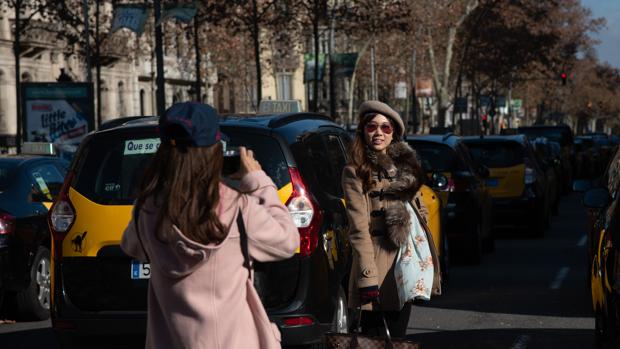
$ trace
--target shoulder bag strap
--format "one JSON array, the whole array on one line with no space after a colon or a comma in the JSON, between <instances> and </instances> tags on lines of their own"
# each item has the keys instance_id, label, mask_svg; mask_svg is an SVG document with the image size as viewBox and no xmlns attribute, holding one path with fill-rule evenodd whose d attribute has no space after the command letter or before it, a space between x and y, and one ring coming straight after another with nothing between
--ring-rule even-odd
<instances>
[{"instance_id":1,"label":"shoulder bag strap","mask_svg":"<svg viewBox=\"0 0 620 349\"><path fill-rule=\"evenodd\" d=\"M240 243L242 252L244 259L243 266L248 269L250 273L248 277L251 278L251 271L250 256L249 256L247 235L244 224L241 209L239 209L236 222L237 222L238 229L240 234Z\"/></svg>"},{"instance_id":2,"label":"shoulder bag strap","mask_svg":"<svg viewBox=\"0 0 620 349\"><path fill-rule=\"evenodd\" d=\"M138 220L141 207L136 204L133 211L133 217L136 233L137 236L141 247L146 257L146 262L150 264L150 259L148 254L145 248L142 240L140 234Z\"/></svg>"}]
</instances>

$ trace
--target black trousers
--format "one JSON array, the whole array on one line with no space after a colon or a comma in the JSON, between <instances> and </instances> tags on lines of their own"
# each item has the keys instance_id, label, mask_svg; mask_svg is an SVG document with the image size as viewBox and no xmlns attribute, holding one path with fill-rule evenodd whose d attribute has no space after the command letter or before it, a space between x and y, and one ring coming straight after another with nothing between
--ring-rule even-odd
<instances>
[{"instance_id":1,"label":"black trousers","mask_svg":"<svg viewBox=\"0 0 620 349\"><path fill-rule=\"evenodd\" d=\"M395 338L404 338L406 334L407 329L411 312L411 302L407 302L401 311L386 311L382 312L378 311L362 311L361 318L361 322L362 332L364 335L385 337L385 328L383 320L382 313L387 323L391 336Z\"/></svg>"}]
</instances>

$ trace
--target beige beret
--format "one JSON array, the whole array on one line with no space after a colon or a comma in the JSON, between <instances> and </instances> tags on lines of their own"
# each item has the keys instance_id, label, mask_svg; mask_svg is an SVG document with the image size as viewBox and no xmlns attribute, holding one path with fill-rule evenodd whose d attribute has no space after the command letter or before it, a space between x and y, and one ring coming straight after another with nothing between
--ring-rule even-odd
<instances>
[{"instance_id":1,"label":"beige beret","mask_svg":"<svg viewBox=\"0 0 620 349\"><path fill-rule=\"evenodd\" d=\"M366 101L361 104L359 109L358 117L361 121L365 115L373 113L380 114L390 118L397 127L396 131L402 139L404 132L404 124L401 117L396 111L386 104L382 102L373 100L371 101Z\"/></svg>"}]
</instances>

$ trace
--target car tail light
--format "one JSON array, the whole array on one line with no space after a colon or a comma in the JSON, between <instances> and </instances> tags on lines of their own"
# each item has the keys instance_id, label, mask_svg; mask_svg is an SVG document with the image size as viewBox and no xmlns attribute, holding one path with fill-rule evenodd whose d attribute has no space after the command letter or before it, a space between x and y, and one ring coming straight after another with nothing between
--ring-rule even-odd
<instances>
[{"instance_id":1,"label":"car tail light","mask_svg":"<svg viewBox=\"0 0 620 349\"><path fill-rule=\"evenodd\" d=\"M53 204L49 211L48 218L48 222L51 231L52 237L56 243L56 256L59 257L62 255L62 242L75 221L75 210L70 201L68 193L73 176L73 172L71 170L67 175L56 200Z\"/></svg>"},{"instance_id":2,"label":"car tail light","mask_svg":"<svg viewBox=\"0 0 620 349\"><path fill-rule=\"evenodd\" d=\"M0 236L7 236L14 233L15 229L15 218L9 214L8 213L0 212Z\"/></svg>"},{"instance_id":3,"label":"car tail light","mask_svg":"<svg viewBox=\"0 0 620 349\"><path fill-rule=\"evenodd\" d=\"M441 191L454 192L455 190L455 184L453 179L451 178L449 179L448 180L447 185L442 189L441 190Z\"/></svg>"},{"instance_id":4,"label":"car tail light","mask_svg":"<svg viewBox=\"0 0 620 349\"><path fill-rule=\"evenodd\" d=\"M441 191L454 192L461 192L468 191L469 189L469 183L468 179L457 179L452 178L448 179L448 184L444 187L446 188L441 190Z\"/></svg>"},{"instance_id":5,"label":"car tail light","mask_svg":"<svg viewBox=\"0 0 620 349\"><path fill-rule=\"evenodd\" d=\"M285 326L305 326L314 324L314 320L310 317L306 316L301 316L297 317L294 317L282 319Z\"/></svg>"},{"instance_id":6,"label":"car tail light","mask_svg":"<svg viewBox=\"0 0 620 349\"><path fill-rule=\"evenodd\" d=\"M536 180L536 176L534 168L531 165L531 161L527 158L524 159L525 167L524 183L527 185L533 184Z\"/></svg>"},{"instance_id":7,"label":"car tail light","mask_svg":"<svg viewBox=\"0 0 620 349\"><path fill-rule=\"evenodd\" d=\"M316 248L318 244L319 231L323 220L323 214L315 200L309 192L297 168L289 168L289 172L293 189L291 196L286 204L291 216L297 227L300 235L300 256L304 257L312 254Z\"/></svg>"}]
</instances>

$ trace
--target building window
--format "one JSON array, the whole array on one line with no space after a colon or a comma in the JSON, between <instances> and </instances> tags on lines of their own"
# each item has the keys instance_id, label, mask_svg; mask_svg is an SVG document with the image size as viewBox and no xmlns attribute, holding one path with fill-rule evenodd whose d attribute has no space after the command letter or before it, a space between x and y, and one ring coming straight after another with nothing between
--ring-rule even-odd
<instances>
[{"instance_id":1,"label":"building window","mask_svg":"<svg viewBox=\"0 0 620 349\"><path fill-rule=\"evenodd\" d=\"M289 100L293 99L292 77L292 73L276 73L276 99L281 100Z\"/></svg>"}]
</instances>

